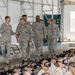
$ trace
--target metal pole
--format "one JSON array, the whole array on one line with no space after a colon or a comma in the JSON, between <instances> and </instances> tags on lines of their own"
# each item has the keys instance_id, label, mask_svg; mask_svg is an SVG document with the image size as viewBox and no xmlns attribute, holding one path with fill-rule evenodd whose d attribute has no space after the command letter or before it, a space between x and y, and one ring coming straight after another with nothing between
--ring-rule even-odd
<instances>
[{"instance_id":1,"label":"metal pole","mask_svg":"<svg viewBox=\"0 0 75 75\"><path fill-rule=\"evenodd\" d=\"M6 14L8 17L8 0L6 0Z\"/></svg>"},{"instance_id":2,"label":"metal pole","mask_svg":"<svg viewBox=\"0 0 75 75\"><path fill-rule=\"evenodd\" d=\"M31 8L33 9L33 8L29 0L27 0Z\"/></svg>"},{"instance_id":3,"label":"metal pole","mask_svg":"<svg viewBox=\"0 0 75 75\"><path fill-rule=\"evenodd\" d=\"M4 0L1 1L3 2L5 6L7 6Z\"/></svg>"},{"instance_id":4,"label":"metal pole","mask_svg":"<svg viewBox=\"0 0 75 75\"><path fill-rule=\"evenodd\" d=\"M60 0L58 0L58 14L60 14Z\"/></svg>"},{"instance_id":5,"label":"metal pole","mask_svg":"<svg viewBox=\"0 0 75 75\"><path fill-rule=\"evenodd\" d=\"M33 18L33 22L34 20L34 0L33 1L33 14L32 12Z\"/></svg>"},{"instance_id":6,"label":"metal pole","mask_svg":"<svg viewBox=\"0 0 75 75\"><path fill-rule=\"evenodd\" d=\"M21 9L20 7L21 11L20 12L20 16L22 16L22 0L20 3Z\"/></svg>"},{"instance_id":7,"label":"metal pole","mask_svg":"<svg viewBox=\"0 0 75 75\"><path fill-rule=\"evenodd\" d=\"M47 3L50 9L52 10L50 5L48 1L46 0Z\"/></svg>"},{"instance_id":8,"label":"metal pole","mask_svg":"<svg viewBox=\"0 0 75 75\"><path fill-rule=\"evenodd\" d=\"M64 30L63 25L64 13L64 0L61 0L61 41L64 41L64 33L63 35L64 31L63 33Z\"/></svg>"},{"instance_id":9,"label":"metal pole","mask_svg":"<svg viewBox=\"0 0 75 75\"><path fill-rule=\"evenodd\" d=\"M48 21L48 18L45 12L46 11L43 11L46 18Z\"/></svg>"},{"instance_id":10,"label":"metal pole","mask_svg":"<svg viewBox=\"0 0 75 75\"><path fill-rule=\"evenodd\" d=\"M28 3L28 2L28 1L23 0L22 1L24 3ZM34 4L41 5L41 3L39 3L35 2ZM11 0L13 1L22 2L18 0L17 0ZM49 5L45 3L43 4L46 6L47 6ZM29 4L30 3L34 3L32 2L29 1ZM52 4L48 4L50 5L52 6ZM56 5L55 5L53 6L58 6Z\"/></svg>"},{"instance_id":11,"label":"metal pole","mask_svg":"<svg viewBox=\"0 0 75 75\"><path fill-rule=\"evenodd\" d=\"M4 22L1 16L0 17L0 18L2 21L3 22Z\"/></svg>"},{"instance_id":12,"label":"metal pole","mask_svg":"<svg viewBox=\"0 0 75 75\"><path fill-rule=\"evenodd\" d=\"M54 0L52 0L52 18L53 20L54 10Z\"/></svg>"},{"instance_id":13,"label":"metal pole","mask_svg":"<svg viewBox=\"0 0 75 75\"><path fill-rule=\"evenodd\" d=\"M43 0L41 0L41 17L43 20Z\"/></svg>"}]
</instances>

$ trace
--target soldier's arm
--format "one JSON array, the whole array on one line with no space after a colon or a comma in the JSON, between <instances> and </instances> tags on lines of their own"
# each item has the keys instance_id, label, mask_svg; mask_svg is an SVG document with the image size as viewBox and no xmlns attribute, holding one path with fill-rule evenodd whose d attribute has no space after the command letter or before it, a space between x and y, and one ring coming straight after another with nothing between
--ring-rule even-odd
<instances>
[{"instance_id":1,"label":"soldier's arm","mask_svg":"<svg viewBox=\"0 0 75 75\"><path fill-rule=\"evenodd\" d=\"M33 32L33 31L31 26L28 26L28 31L31 39L34 35Z\"/></svg>"},{"instance_id":2,"label":"soldier's arm","mask_svg":"<svg viewBox=\"0 0 75 75\"><path fill-rule=\"evenodd\" d=\"M5 31L3 23L0 27L0 32L1 34Z\"/></svg>"},{"instance_id":3,"label":"soldier's arm","mask_svg":"<svg viewBox=\"0 0 75 75\"><path fill-rule=\"evenodd\" d=\"M49 24L47 27L47 36L50 34L48 32L50 31L48 30Z\"/></svg>"},{"instance_id":4,"label":"soldier's arm","mask_svg":"<svg viewBox=\"0 0 75 75\"><path fill-rule=\"evenodd\" d=\"M54 37L52 33L52 27L49 23L47 32L49 37L50 38L54 38Z\"/></svg>"},{"instance_id":5,"label":"soldier's arm","mask_svg":"<svg viewBox=\"0 0 75 75\"><path fill-rule=\"evenodd\" d=\"M43 21L43 33L45 39L47 35L47 30L45 25Z\"/></svg>"},{"instance_id":6,"label":"soldier's arm","mask_svg":"<svg viewBox=\"0 0 75 75\"><path fill-rule=\"evenodd\" d=\"M60 37L60 33L58 25L57 26L57 33L58 39Z\"/></svg>"},{"instance_id":7,"label":"soldier's arm","mask_svg":"<svg viewBox=\"0 0 75 75\"><path fill-rule=\"evenodd\" d=\"M16 29L16 38L18 41L19 36L19 23Z\"/></svg>"},{"instance_id":8,"label":"soldier's arm","mask_svg":"<svg viewBox=\"0 0 75 75\"><path fill-rule=\"evenodd\" d=\"M32 31L33 31L33 27L34 23L31 24Z\"/></svg>"},{"instance_id":9,"label":"soldier's arm","mask_svg":"<svg viewBox=\"0 0 75 75\"><path fill-rule=\"evenodd\" d=\"M32 38L34 38L34 23L31 24L32 34L33 34Z\"/></svg>"},{"instance_id":10,"label":"soldier's arm","mask_svg":"<svg viewBox=\"0 0 75 75\"><path fill-rule=\"evenodd\" d=\"M11 30L11 35L15 35L15 32L13 32L12 27L10 24Z\"/></svg>"}]
</instances>

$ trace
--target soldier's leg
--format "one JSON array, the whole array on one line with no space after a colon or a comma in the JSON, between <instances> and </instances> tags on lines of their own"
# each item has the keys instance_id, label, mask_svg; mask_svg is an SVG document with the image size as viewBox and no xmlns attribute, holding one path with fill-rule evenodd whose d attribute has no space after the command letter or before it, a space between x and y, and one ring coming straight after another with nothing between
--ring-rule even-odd
<instances>
[{"instance_id":1,"label":"soldier's leg","mask_svg":"<svg viewBox=\"0 0 75 75\"><path fill-rule=\"evenodd\" d=\"M54 37L54 40L51 42L52 46L52 53L55 54L55 43L56 41Z\"/></svg>"},{"instance_id":2,"label":"soldier's leg","mask_svg":"<svg viewBox=\"0 0 75 75\"><path fill-rule=\"evenodd\" d=\"M38 50L37 43L38 42L33 42L35 43L36 52L37 54L37 48Z\"/></svg>"},{"instance_id":3,"label":"soldier's leg","mask_svg":"<svg viewBox=\"0 0 75 75\"><path fill-rule=\"evenodd\" d=\"M7 51L6 58L6 64L9 64L10 53L11 47L11 42L9 41L5 42L7 43L6 46Z\"/></svg>"},{"instance_id":4,"label":"soldier's leg","mask_svg":"<svg viewBox=\"0 0 75 75\"><path fill-rule=\"evenodd\" d=\"M23 58L26 59L27 57L27 51L26 50L28 45L28 41L24 42L23 43L23 49L22 47L23 51Z\"/></svg>"},{"instance_id":5,"label":"soldier's leg","mask_svg":"<svg viewBox=\"0 0 75 75\"><path fill-rule=\"evenodd\" d=\"M57 46L57 40L58 39L54 38L53 45L53 51L56 52Z\"/></svg>"},{"instance_id":6,"label":"soldier's leg","mask_svg":"<svg viewBox=\"0 0 75 75\"><path fill-rule=\"evenodd\" d=\"M42 50L43 42L44 41L40 40L36 42L38 43L35 44L36 50L36 52L38 56L42 55Z\"/></svg>"},{"instance_id":7,"label":"soldier's leg","mask_svg":"<svg viewBox=\"0 0 75 75\"><path fill-rule=\"evenodd\" d=\"M2 56L5 57L5 42L2 41L1 44L1 48Z\"/></svg>"},{"instance_id":8,"label":"soldier's leg","mask_svg":"<svg viewBox=\"0 0 75 75\"><path fill-rule=\"evenodd\" d=\"M43 40L38 41L39 43L38 42L39 48L39 54L42 55L43 53Z\"/></svg>"},{"instance_id":9,"label":"soldier's leg","mask_svg":"<svg viewBox=\"0 0 75 75\"><path fill-rule=\"evenodd\" d=\"M33 38L35 46L36 52L35 56L36 55L39 53L37 53L38 47L37 46L38 42L37 44L37 39L34 38L34 40Z\"/></svg>"},{"instance_id":10,"label":"soldier's leg","mask_svg":"<svg viewBox=\"0 0 75 75\"><path fill-rule=\"evenodd\" d=\"M11 45L11 42L9 41L8 41L6 46L7 50L7 53L6 56L8 60L10 56Z\"/></svg>"},{"instance_id":11,"label":"soldier's leg","mask_svg":"<svg viewBox=\"0 0 75 75\"><path fill-rule=\"evenodd\" d=\"M27 56L29 59L30 57L30 42L28 40L28 45L26 50Z\"/></svg>"},{"instance_id":12,"label":"soldier's leg","mask_svg":"<svg viewBox=\"0 0 75 75\"><path fill-rule=\"evenodd\" d=\"M20 41L19 42L20 49L22 53L22 59L23 57L23 43L24 42Z\"/></svg>"},{"instance_id":13,"label":"soldier's leg","mask_svg":"<svg viewBox=\"0 0 75 75\"><path fill-rule=\"evenodd\" d=\"M48 38L48 49L50 54L52 54L52 42L51 38Z\"/></svg>"},{"instance_id":14,"label":"soldier's leg","mask_svg":"<svg viewBox=\"0 0 75 75\"><path fill-rule=\"evenodd\" d=\"M55 51L57 48L57 38L55 38Z\"/></svg>"}]
</instances>

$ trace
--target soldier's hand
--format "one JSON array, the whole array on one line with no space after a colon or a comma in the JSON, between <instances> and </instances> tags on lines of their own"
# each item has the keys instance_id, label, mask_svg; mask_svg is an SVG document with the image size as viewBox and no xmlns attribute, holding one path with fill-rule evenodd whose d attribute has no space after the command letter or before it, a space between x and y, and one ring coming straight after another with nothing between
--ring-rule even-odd
<instances>
[{"instance_id":1,"label":"soldier's hand","mask_svg":"<svg viewBox=\"0 0 75 75\"><path fill-rule=\"evenodd\" d=\"M7 27L4 27L4 31L8 30L7 29Z\"/></svg>"},{"instance_id":2,"label":"soldier's hand","mask_svg":"<svg viewBox=\"0 0 75 75\"><path fill-rule=\"evenodd\" d=\"M16 35L18 35L19 34L16 30Z\"/></svg>"},{"instance_id":3,"label":"soldier's hand","mask_svg":"<svg viewBox=\"0 0 75 75\"><path fill-rule=\"evenodd\" d=\"M29 42L32 42L32 38L31 39L30 37Z\"/></svg>"},{"instance_id":4,"label":"soldier's hand","mask_svg":"<svg viewBox=\"0 0 75 75\"><path fill-rule=\"evenodd\" d=\"M58 36L58 39L60 39L60 36Z\"/></svg>"},{"instance_id":5,"label":"soldier's hand","mask_svg":"<svg viewBox=\"0 0 75 75\"><path fill-rule=\"evenodd\" d=\"M17 38L17 43L19 43L18 39Z\"/></svg>"},{"instance_id":6,"label":"soldier's hand","mask_svg":"<svg viewBox=\"0 0 75 75\"><path fill-rule=\"evenodd\" d=\"M52 41L54 41L54 38L51 38Z\"/></svg>"},{"instance_id":7,"label":"soldier's hand","mask_svg":"<svg viewBox=\"0 0 75 75\"><path fill-rule=\"evenodd\" d=\"M48 41L47 40L46 38L43 38L43 41L44 43Z\"/></svg>"}]
</instances>

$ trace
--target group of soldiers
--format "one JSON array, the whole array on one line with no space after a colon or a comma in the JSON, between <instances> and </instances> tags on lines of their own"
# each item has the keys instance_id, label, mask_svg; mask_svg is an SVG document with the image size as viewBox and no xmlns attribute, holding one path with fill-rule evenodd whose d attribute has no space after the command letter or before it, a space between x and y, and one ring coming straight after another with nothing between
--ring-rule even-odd
<instances>
[{"instance_id":1,"label":"group of soldiers","mask_svg":"<svg viewBox=\"0 0 75 75\"><path fill-rule=\"evenodd\" d=\"M6 57L6 63L9 63L10 52L11 46L11 35L16 35L17 42L18 42L22 52L22 58L23 60L27 58L28 57L30 57L30 40L31 42L33 38L33 40L35 45L36 51L36 55L39 56L43 54L42 49L43 44L43 40L45 40L48 35L48 43L49 53L51 54L55 53L56 46L57 40L58 37L59 39L59 30L58 25L57 25L55 20L53 19L48 19L48 22L49 24L47 28L46 27L43 21L44 20L41 20L39 15L36 16L36 21L31 24L31 23L27 21L27 15L22 15L22 18L20 20L18 26L17 24L16 32L13 32L12 29L11 25L9 24L11 20L10 16L6 16L5 18L5 22L0 26L1 42L1 46L2 56L5 57ZM7 53L6 55L5 50L7 47Z\"/></svg>"}]
</instances>

